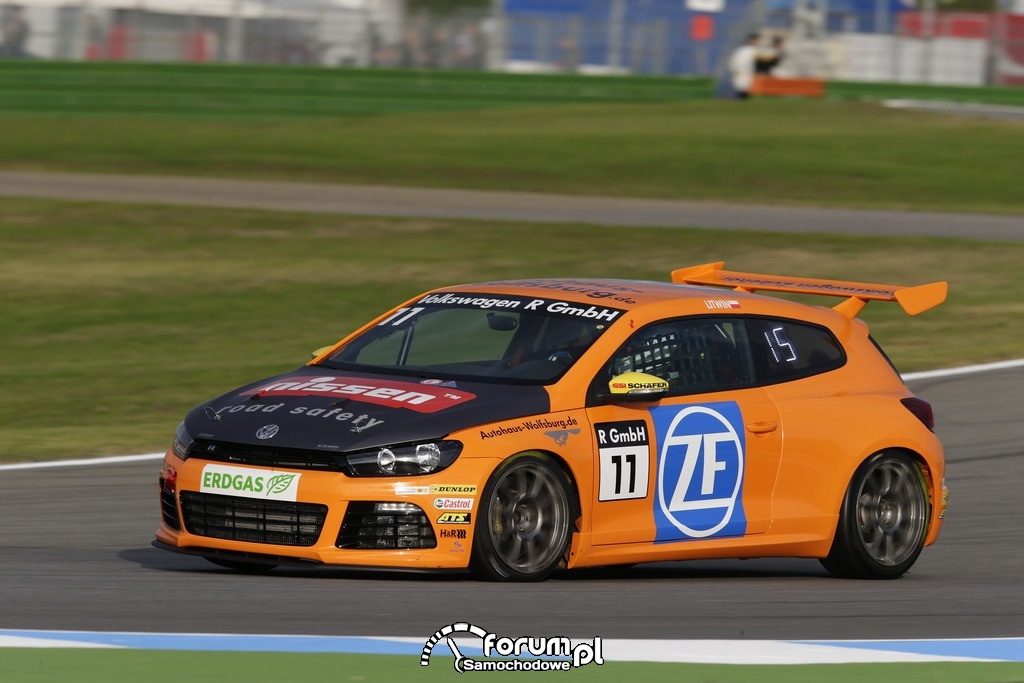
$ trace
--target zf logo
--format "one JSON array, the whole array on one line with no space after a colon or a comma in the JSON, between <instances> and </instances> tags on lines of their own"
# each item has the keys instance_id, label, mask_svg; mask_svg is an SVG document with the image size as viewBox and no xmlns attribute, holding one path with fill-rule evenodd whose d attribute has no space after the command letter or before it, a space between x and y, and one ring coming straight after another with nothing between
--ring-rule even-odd
<instances>
[{"instance_id":1,"label":"zf logo","mask_svg":"<svg viewBox=\"0 0 1024 683\"><path fill-rule=\"evenodd\" d=\"M742 535L747 528L742 503L743 478L745 465L745 447L742 415L736 402L681 407L660 407L652 410L658 441L657 483L655 497L656 541L668 541Z\"/></svg>"}]
</instances>

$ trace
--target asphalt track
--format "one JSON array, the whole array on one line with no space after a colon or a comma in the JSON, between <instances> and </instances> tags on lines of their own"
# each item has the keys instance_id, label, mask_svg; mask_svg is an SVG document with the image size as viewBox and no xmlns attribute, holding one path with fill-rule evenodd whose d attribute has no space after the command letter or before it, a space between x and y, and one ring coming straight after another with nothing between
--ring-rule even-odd
<instances>
[{"instance_id":1,"label":"asphalt track","mask_svg":"<svg viewBox=\"0 0 1024 683\"><path fill-rule=\"evenodd\" d=\"M425 637L443 625L466 620L498 633L586 637L668 639L846 639L1019 637L1024 619L1024 533L1019 521L1019 489L1024 477L1024 423L1019 396L1024 368L913 382L916 391L935 405L939 433L947 448L951 506L940 542L926 550L911 572L900 580L879 582L832 580L814 560L771 559L661 563L628 568L570 572L536 585L476 583L463 576L334 570L279 569L269 576L241 576L197 558L163 552L149 546L158 518L156 491L158 461L7 471L0 472L0 628L120 631L392 636Z\"/></svg>"},{"instance_id":2,"label":"asphalt track","mask_svg":"<svg viewBox=\"0 0 1024 683\"><path fill-rule=\"evenodd\" d=\"M478 191L196 178L0 171L0 197L7 196L209 206L360 215L455 218L656 227L699 227L707 229L740 229L795 233L829 232L856 235L889 235L951 237L1004 241L1024 241L1024 216L743 205L709 202L559 195L518 192Z\"/></svg>"},{"instance_id":3,"label":"asphalt track","mask_svg":"<svg viewBox=\"0 0 1024 683\"><path fill-rule=\"evenodd\" d=\"M567 573L537 585L481 584L460 576L331 570L279 569L269 576L243 576L212 566L201 559L162 552L149 546L157 521L157 461L0 471L0 628L164 632L260 633L426 637L445 624L466 620L498 633L587 637L665 639L843 639L1019 637L1024 621L1024 529L1019 522L1019 488L1024 479L1024 410L1019 400L1024 368L915 380L911 386L935 406L939 434L946 445L951 502L943 535L903 579L884 582L831 580L814 560L698 561ZM1010 218L1002 238L1024 238L1023 219ZM955 230L946 236L980 237L967 221ZM0 193L12 194L9 174L0 174ZM918 226L921 214L907 214L901 220Z\"/></svg>"}]
</instances>

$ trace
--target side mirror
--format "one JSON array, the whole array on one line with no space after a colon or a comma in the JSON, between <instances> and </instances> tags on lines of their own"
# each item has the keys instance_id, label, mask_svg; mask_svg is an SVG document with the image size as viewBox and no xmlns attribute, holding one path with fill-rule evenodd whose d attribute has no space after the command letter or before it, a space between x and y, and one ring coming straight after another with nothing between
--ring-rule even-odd
<instances>
[{"instance_id":1,"label":"side mirror","mask_svg":"<svg viewBox=\"0 0 1024 683\"><path fill-rule=\"evenodd\" d=\"M501 315L490 312L487 315L487 322L490 329L496 331L507 332L515 330L518 325L518 319L512 316Z\"/></svg>"},{"instance_id":2,"label":"side mirror","mask_svg":"<svg viewBox=\"0 0 1024 683\"><path fill-rule=\"evenodd\" d=\"M608 386L609 394L603 397L605 403L632 402L655 402L665 397L669 390L670 385L668 381L653 375L637 372L629 372L617 376L611 379Z\"/></svg>"},{"instance_id":3,"label":"side mirror","mask_svg":"<svg viewBox=\"0 0 1024 683\"><path fill-rule=\"evenodd\" d=\"M311 352L311 360L317 358L325 353L329 350L334 346L333 344L321 347Z\"/></svg>"}]
</instances>

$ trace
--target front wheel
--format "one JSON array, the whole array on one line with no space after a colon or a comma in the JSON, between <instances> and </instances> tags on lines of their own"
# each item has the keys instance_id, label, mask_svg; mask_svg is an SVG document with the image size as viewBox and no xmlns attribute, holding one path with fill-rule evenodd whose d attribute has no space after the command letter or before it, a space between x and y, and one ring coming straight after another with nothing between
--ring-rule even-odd
<instances>
[{"instance_id":1,"label":"front wheel","mask_svg":"<svg viewBox=\"0 0 1024 683\"><path fill-rule=\"evenodd\" d=\"M855 473L843 502L835 538L829 555L820 561L831 574L844 578L889 579L901 577L917 559L924 545L930 511L926 480L918 464L906 454L881 452L866 460Z\"/></svg>"},{"instance_id":2,"label":"front wheel","mask_svg":"<svg viewBox=\"0 0 1024 683\"><path fill-rule=\"evenodd\" d=\"M540 453L523 453L510 458L500 465L485 487L475 531L471 567L475 576L488 580L511 581L539 581L545 579L559 566L569 547L572 526L578 509L575 490L565 473L552 458Z\"/></svg>"}]
</instances>

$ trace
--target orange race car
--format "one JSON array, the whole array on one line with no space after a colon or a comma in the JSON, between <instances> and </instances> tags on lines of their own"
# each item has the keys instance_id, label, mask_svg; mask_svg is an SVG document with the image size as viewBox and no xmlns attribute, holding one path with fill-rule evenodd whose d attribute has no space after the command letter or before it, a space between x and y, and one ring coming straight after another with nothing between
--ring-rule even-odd
<instances>
[{"instance_id":1,"label":"orange race car","mask_svg":"<svg viewBox=\"0 0 1024 683\"><path fill-rule=\"evenodd\" d=\"M296 370L239 388L195 407L178 428L159 477L160 525L155 546L198 555L242 571L261 571L283 563L470 570L483 579L540 580L557 568L704 558L818 557L832 575L890 579L903 575L939 533L947 498L942 447L934 434L931 405L912 394L856 315L868 300L895 301L912 316L945 300L946 282L910 287L732 272L716 263L676 270L670 283L601 279L536 279L460 285L423 293L374 320ZM757 290L842 296L835 308L812 306L753 293Z\"/></svg>"}]
</instances>

